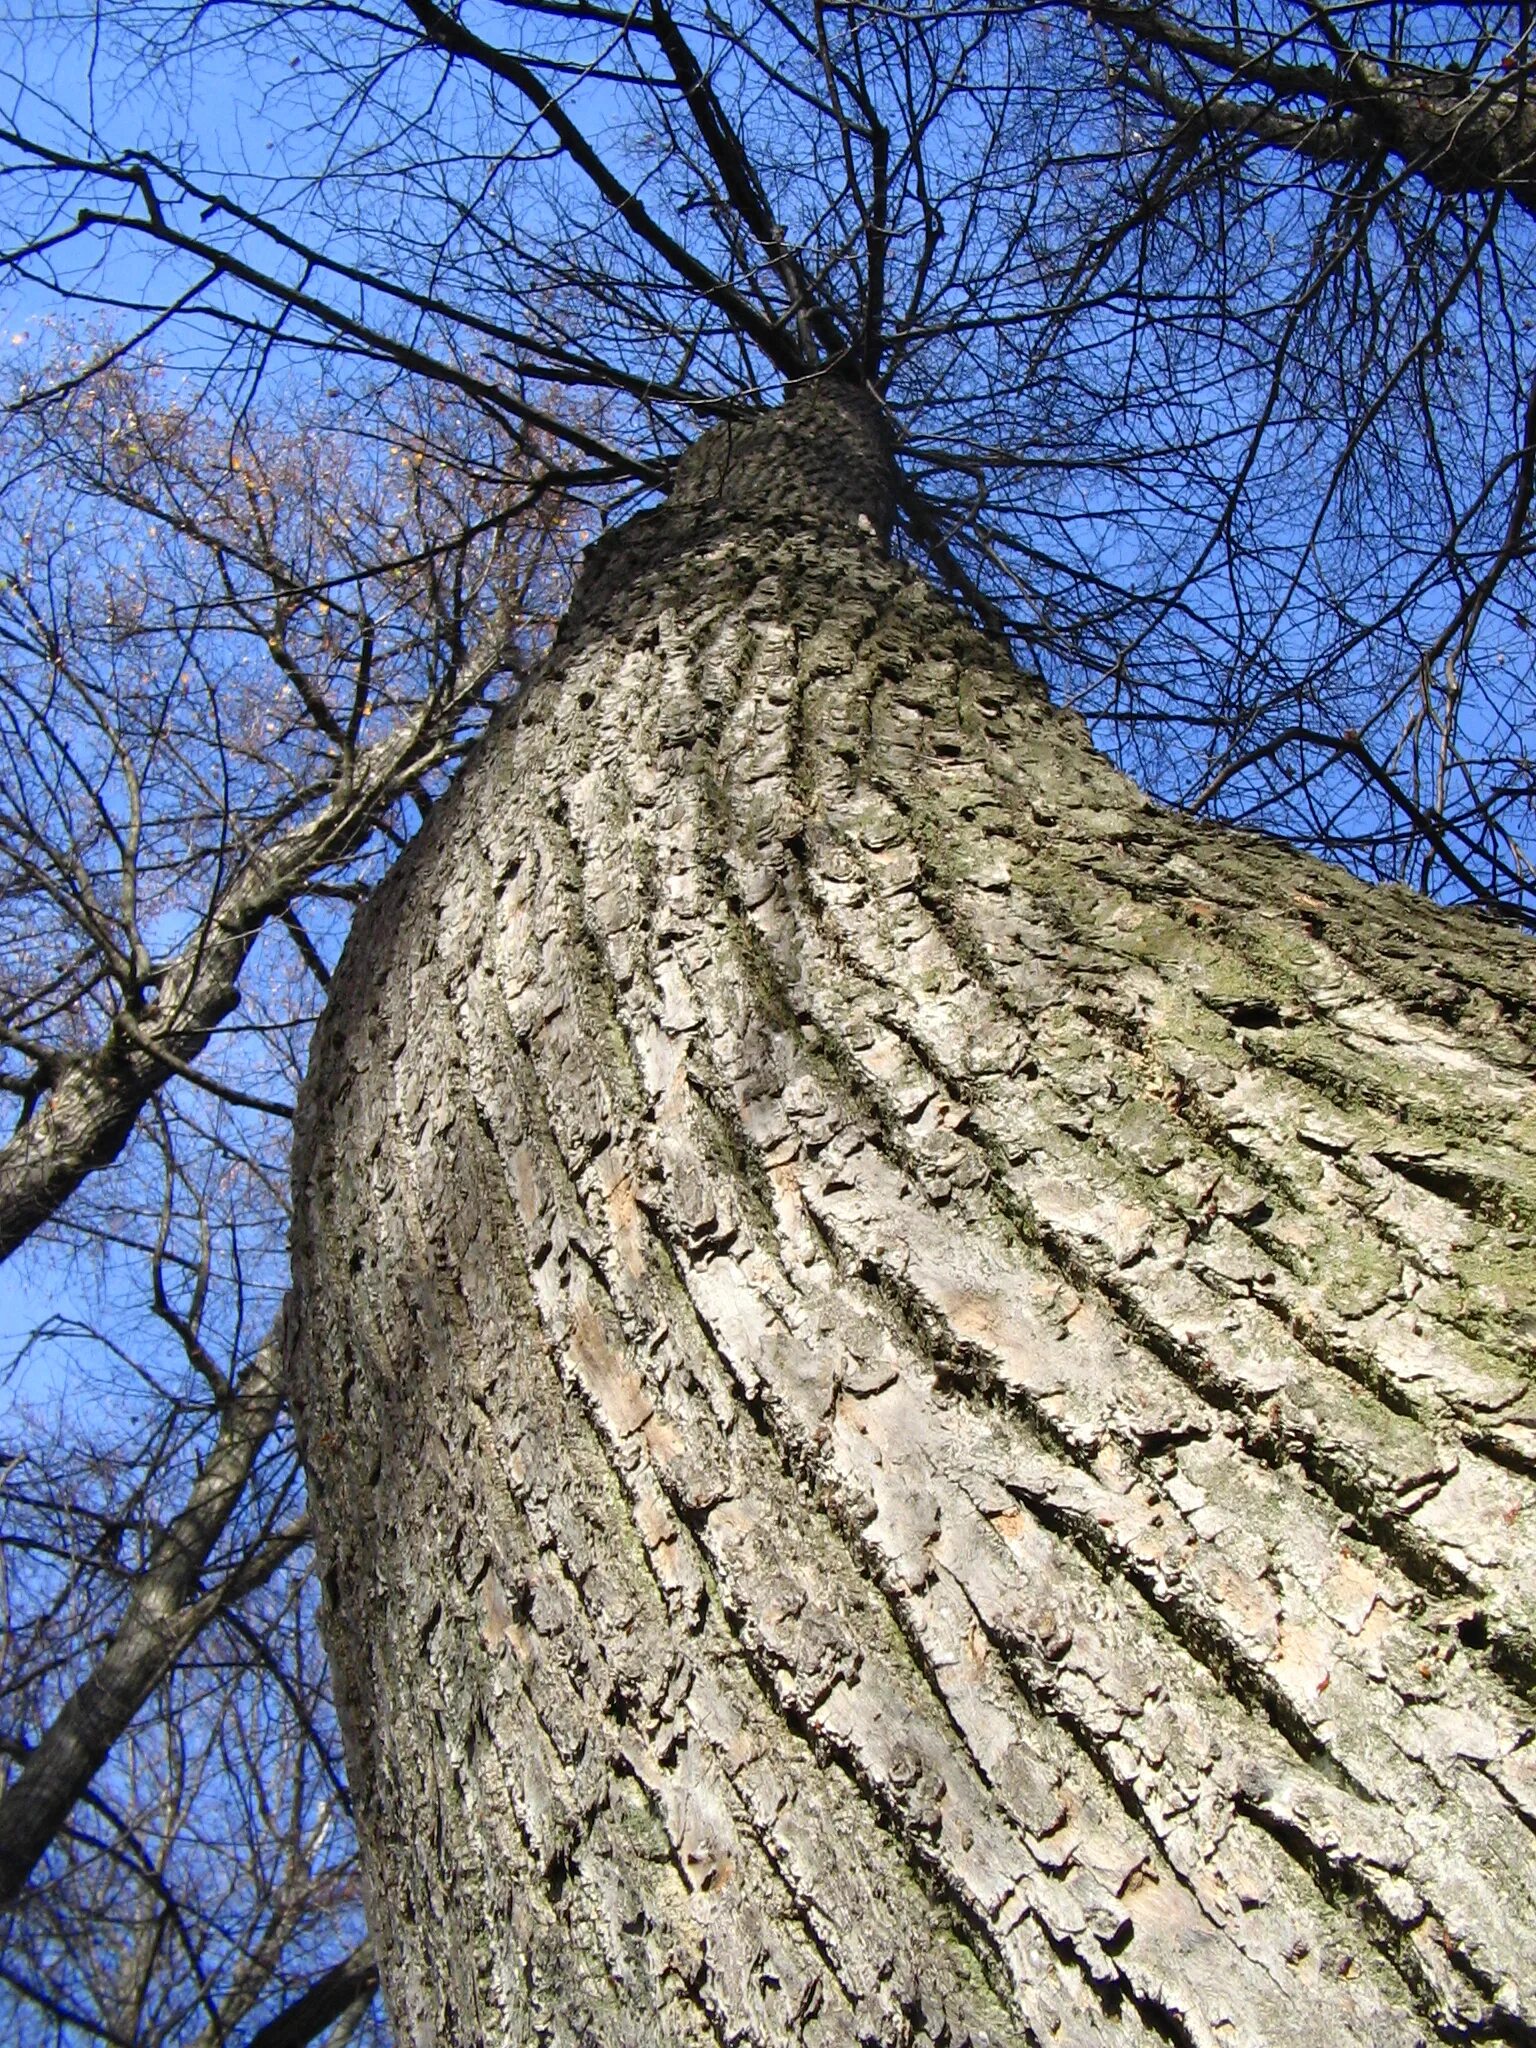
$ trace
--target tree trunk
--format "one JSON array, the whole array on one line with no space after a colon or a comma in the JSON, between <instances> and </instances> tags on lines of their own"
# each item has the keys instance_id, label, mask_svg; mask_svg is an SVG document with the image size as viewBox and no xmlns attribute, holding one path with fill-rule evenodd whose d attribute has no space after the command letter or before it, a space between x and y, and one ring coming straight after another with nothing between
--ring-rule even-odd
<instances>
[{"instance_id":1,"label":"tree trunk","mask_svg":"<svg viewBox=\"0 0 1536 2048\"><path fill-rule=\"evenodd\" d=\"M1081 727L883 546L890 473L876 423L815 388L769 420L704 437L670 501L599 548L546 674L499 722L356 932L321 1030L300 1122L294 1368L374 1931L402 2043L1367 2043L1536 2038L1536 1399L1530 1385L1536 1126L1527 941L1392 889L1373 890L1275 843L1160 811L1093 752Z\"/></svg>"}]
</instances>

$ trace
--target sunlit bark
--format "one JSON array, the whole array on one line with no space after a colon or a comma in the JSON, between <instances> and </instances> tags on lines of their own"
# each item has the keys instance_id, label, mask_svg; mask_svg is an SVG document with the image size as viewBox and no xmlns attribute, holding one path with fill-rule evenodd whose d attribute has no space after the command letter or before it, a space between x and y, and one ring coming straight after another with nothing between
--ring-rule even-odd
<instances>
[{"instance_id":1,"label":"sunlit bark","mask_svg":"<svg viewBox=\"0 0 1536 2048\"><path fill-rule=\"evenodd\" d=\"M603 545L544 678L504 715L352 937L300 1111L294 1370L376 1940L398 2038L428 2042L1410 2042L1530 2033L1535 1977L1536 1402L1529 1387L1536 1131L1528 941L1145 801L1006 657L882 547L889 481L877 424L858 407L805 396L779 419L717 432L687 463L672 502Z\"/></svg>"}]
</instances>

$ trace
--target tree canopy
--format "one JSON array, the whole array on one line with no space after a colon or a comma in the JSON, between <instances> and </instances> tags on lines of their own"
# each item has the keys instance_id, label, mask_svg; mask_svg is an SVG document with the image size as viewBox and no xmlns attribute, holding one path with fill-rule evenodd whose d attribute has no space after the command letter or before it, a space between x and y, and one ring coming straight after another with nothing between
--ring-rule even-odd
<instances>
[{"instance_id":1,"label":"tree canopy","mask_svg":"<svg viewBox=\"0 0 1536 2048\"><path fill-rule=\"evenodd\" d=\"M1268 826L1382 875L1526 912L1529 886L1528 633L1523 539L1531 485L1529 43L1518 8L1223 6L610 7L573 0L452 9L399 5L104 9L97 18L102 111L81 119L35 57L13 95L5 165L17 215L35 227L9 256L19 275L204 333L207 350L251 375L318 354L441 380L519 431L555 432L583 481L656 488L683 439L724 404L767 400L780 381L832 364L880 391L901 434L906 541L985 617L997 620L1162 795ZM166 109L203 76L251 101L236 149ZM576 390L611 400L602 432L561 403Z\"/></svg>"}]
</instances>

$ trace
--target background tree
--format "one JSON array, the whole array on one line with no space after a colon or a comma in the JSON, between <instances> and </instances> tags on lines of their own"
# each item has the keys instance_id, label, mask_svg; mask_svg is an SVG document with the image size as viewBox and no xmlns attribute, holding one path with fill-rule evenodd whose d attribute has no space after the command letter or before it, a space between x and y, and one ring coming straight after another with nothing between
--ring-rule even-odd
<instances>
[{"instance_id":1,"label":"background tree","mask_svg":"<svg viewBox=\"0 0 1536 2048\"><path fill-rule=\"evenodd\" d=\"M7 546L3 886L6 1082L20 1109L4 1163L13 1234L79 1191L33 1246L38 1291L66 1295L13 1364L6 1436L5 1786L0 1795L0 1892L13 1908L3 1967L22 2039L223 2040L314 1988L271 2039L295 2042L369 2000L374 1977L356 1904L346 1798L312 1612L307 1530L271 1331L284 1283L286 1132L305 1037L354 899L438 788L499 688L529 661L561 582L566 516L528 467L445 401L404 397L285 423L188 404L184 379L95 350L52 360L47 401L12 413L1 512ZM116 1155L110 1178L78 1185Z\"/></svg>"},{"instance_id":2,"label":"background tree","mask_svg":"<svg viewBox=\"0 0 1536 2048\"><path fill-rule=\"evenodd\" d=\"M385 1581L384 1626L342 1646L398 2009L429 2030L550 2024L825 2032L1276 2028L1298 1983L1327 2038L1520 2031L1529 1913L1518 1868L1525 1645L1519 1534L1526 1476L1519 1341L1527 956L1488 935L1381 906L1146 814L871 548L887 518L982 620L1032 646L1059 688L1120 722L1167 790L1246 807L1368 867L1521 911L1529 769L1502 669L1523 651L1525 231L1498 178L1402 150L1378 208L1328 16L1268 10L1201 55L1199 22L1018 11L634 16L562 6L476 19L417 8L248 17L253 75L348 95L345 154L306 186L205 178L186 149L126 152L20 114L16 183L69 188L69 211L16 255L79 290L92 237L141 236L179 263L169 301L227 341L363 352L449 385L488 418L566 434L591 483L663 481L689 422L728 415L667 517L601 554L539 709L493 747L356 952L326 1072L367 1076L306 1157L346 1163L306 1228L314 1455L348 1627ZM878 396L901 466L817 414L859 489L827 492L792 421L766 491L741 484L742 403L817 374ZM1344 143L1312 148L1233 103L1293 89L1258 74L1309 35L1329 47ZM1503 17L1352 13L1349 28L1439 88ZM831 634L863 714L784 726L815 692L775 628ZM716 740L776 732L802 773L763 813ZM943 1054L944 991L974 1018L992 997L1006 1072ZM760 1813L731 1733L755 1689L780 1714L741 1741L797 1792ZM502 1651L555 1688L516 1736L493 1709ZM1052 1303L1095 1412L1027 1369ZM750 1530L793 1525L810 1580L763 1581ZM853 1839L892 1916L837 1898L831 1845ZM892 1387L883 1494L847 1432ZM615 400L602 428L557 428L546 392L562 385ZM1163 1366L1172 1425L1121 1426L1116 1405ZM1004 930L970 897L994 852L1025 928ZM645 1573L614 1586L584 1563L583 1517ZM849 758L905 804L856 818L838 779ZM886 931L867 832L887 829L902 931ZM1050 966L1066 1025L1008 1040ZM983 1247L963 1298L910 1272L913 1241L944 1271ZM382 1104L400 1083L393 1185L372 1184ZM505 1896L528 1900L523 1973L501 1964ZM1447 338L1477 347L1472 398L1435 372ZM430 1681L447 1703L445 1747L401 1706ZM1069 1620L1013 1605L1019 1575L1058 1584ZM767 1075L792 1134L758 1128L746 1071ZM587 1090L561 1016L615 1055ZM1365 1542L1364 1620L1328 1588ZM636 1904L637 1839L680 1878ZM1049 815L1025 815L1007 761L1031 760ZM709 809L726 785L759 834L755 851ZM852 1393L853 1410L816 1408L817 1354ZM931 759L894 736L915 709L943 736ZM453 1932L407 1969L412 1933L440 1909ZM1437 1095L1411 1079L1426 1059L1478 1079ZM566 1464L526 1486L518 1431ZM463 1435L466 1387L497 1444L482 1460ZM391 1863L430 1812L441 1857ZM1001 1768L1033 1741L1044 1756L1032 1795ZM797 1522L786 1468L835 1514ZM1479 1119L1495 1101L1517 1118L1511 1150ZM680 733L704 745L702 780L668 751ZM1060 828L1062 870L1045 878L1039 830ZM392 1521L380 1527L368 1491L387 1463ZM714 662L663 646L673 616ZM661 786L678 840L642 822ZM1281 903L1273 949L1241 933ZM1165 1570L1159 1529L1196 1557ZM396 1413L398 1361L420 1382Z\"/></svg>"}]
</instances>

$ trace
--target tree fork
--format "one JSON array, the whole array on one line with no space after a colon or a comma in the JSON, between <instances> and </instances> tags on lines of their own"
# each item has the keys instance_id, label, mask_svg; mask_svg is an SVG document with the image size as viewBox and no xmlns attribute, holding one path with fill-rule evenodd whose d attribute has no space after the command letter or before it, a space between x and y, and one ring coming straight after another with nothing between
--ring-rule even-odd
<instances>
[{"instance_id":1,"label":"tree fork","mask_svg":"<svg viewBox=\"0 0 1536 2048\"><path fill-rule=\"evenodd\" d=\"M1159 810L1093 751L1079 723L885 547L895 475L874 408L822 385L700 440L668 504L599 544L544 675L503 713L353 933L320 1031L298 1121L292 1383L306 1454L373 1931L398 2038L415 2043L1371 2043L1533 2037L1535 2007L1536 1400L1529 1385L1536 1136L1530 944L1490 923L1351 878L1273 842Z\"/></svg>"}]
</instances>

